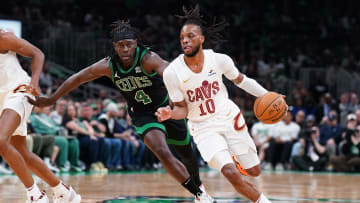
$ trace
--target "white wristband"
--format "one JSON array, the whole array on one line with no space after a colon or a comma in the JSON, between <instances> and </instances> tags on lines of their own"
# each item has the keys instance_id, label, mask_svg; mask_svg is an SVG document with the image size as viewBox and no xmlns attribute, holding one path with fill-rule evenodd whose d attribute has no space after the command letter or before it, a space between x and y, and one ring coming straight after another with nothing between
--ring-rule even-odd
<instances>
[{"instance_id":1,"label":"white wristband","mask_svg":"<svg viewBox=\"0 0 360 203\"><path fill-rule=\"evenodd\" d=\"M237 84L238 87L255 96L258 97L262 96L268 92L266 89L261 86L258 82L253 79L249 78L245 75L243 75L243 79L241 83Z\"/></svg>"}]
</instances>

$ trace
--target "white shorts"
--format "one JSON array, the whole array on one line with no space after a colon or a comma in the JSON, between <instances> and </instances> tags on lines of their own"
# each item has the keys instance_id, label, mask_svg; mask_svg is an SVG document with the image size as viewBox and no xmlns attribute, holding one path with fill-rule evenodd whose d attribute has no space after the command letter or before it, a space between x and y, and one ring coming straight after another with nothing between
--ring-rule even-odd
<instances>
[{"instance_id":1,"label":"white shorts","mask_svg":"<svg viewBox=\"0 0 360 203\"><path fill-rule=\"evenodd\" d=\"M19 92L15 93L12 92L14 91L9 91L5 92L0 92L0 115L5 109L9 109L13 110L18 113L18 114L21 118L21 120L20 124L13 134L13 135L17 135L26 136L27 134L27 122L32 110L33 106L28 102L26 97L25 96L33 97L31 94Z\"/></svg>"},{"instance_id":2,"label":"white shorts","mask_svg":"<svg viewBox=\"0 0 360 203\"><path fill-rule=\"evenodd\" d=\"M194 138L194 140L204 160L209 163L218 152L226 151L228 155L224 155L228 158L223 157L223 163L215 165L222 165L213 167L217 169L223 166L231 160L231 156L234 156L244 169L250 168L260 163L259 159L258 159L256 147L254 142L250 136L243 117L240 113L234 112L227 116L216 116L204 122L196 123L189 122L189 129L191 134Z\"/></svg>"}]
</instances>

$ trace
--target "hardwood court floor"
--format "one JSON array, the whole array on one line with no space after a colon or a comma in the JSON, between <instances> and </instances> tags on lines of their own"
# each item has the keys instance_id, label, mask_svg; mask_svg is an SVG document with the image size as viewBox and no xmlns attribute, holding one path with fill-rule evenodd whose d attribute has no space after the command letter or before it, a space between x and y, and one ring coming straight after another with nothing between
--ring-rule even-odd
<instances>
[{"instance_id":1,"label":"hardwood court floor","mask_svg":"<svg viewBox=\"0 0 360 203\"><path fill-rule=\"evenodd\" d=\"M260 178L249 178L249 180L255 184L270 198L275 202L302 202L306 203L313 202L360 202L360 174L354 174L314 173L307 173L285 172L281 173L275 172L263 172ZM98 173L74 175L62 175L61 178L67 183L71 184L82 196L84 202L101 202L105 200L116 199L119 197L132 196L156 196L183 197L178 200L182 200L192 201L192 196L180 186L167 174L162 171L159 172L102 174ZM249 202L236 193L230 184L226 181L224 177L214 170L206 170L201 176L209 194L210 194L221 202ZM19 180L14 176L0 176L0 202L12 203L25 202L26 193ZM39 185L45 189L50 197L52 196L51 191L46 185ZM144 201L125 201L128 202L148 202L140 198ZM107 202L125 202L120 200ZM165 200L157 202L170 202Z\"/></svg>"}]
</instances>

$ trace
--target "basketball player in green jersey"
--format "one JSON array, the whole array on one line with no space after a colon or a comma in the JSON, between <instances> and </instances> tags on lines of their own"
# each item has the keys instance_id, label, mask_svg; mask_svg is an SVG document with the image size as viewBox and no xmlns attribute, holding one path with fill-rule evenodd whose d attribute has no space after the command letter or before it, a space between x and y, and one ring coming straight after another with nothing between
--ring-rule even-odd
<instances>
[{"instance_id":1,"label":"basketball player in green jersey","mask_svg":"<svg viewBox=\"0 0 360 203\"><path fill-rule=\"evenodd\" d=\"M61 97L82 84L104 76L111 78L113 82L125 98L128 104L128 111L138 135L142 138L149 149L154 152L163 165L167 172L171 175L190 192L195 195L195 202L213 202L212 198L203 191L201 184L198 167L197 159L192 149L190 139L185 120L169 120L160 124L154 114L159 107L167 106L169 104L168 95L162 79L162 74L168 63L157 54L142 45L141 40L140 33L126 21L117 21L112 24L112 29L111 33L114 50L114 54L95 63L68 78L57 90L54 94L49 97L37 97L36 100L29 98L30 103L41 107L53 104ZM176 152L181 159L184 165L173 155L169 149L167 144L172 144Z\"/></svg>"}]
</instances>

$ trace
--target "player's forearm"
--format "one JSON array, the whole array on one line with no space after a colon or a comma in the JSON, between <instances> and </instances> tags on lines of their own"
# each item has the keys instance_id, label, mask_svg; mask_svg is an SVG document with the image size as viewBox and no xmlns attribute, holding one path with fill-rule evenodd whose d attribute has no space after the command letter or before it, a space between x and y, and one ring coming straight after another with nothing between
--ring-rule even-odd
<instances>
[{"instance_id":1,"label":"player's forearm","mask_svg":"<svg viewBox=\"0 0 360 203\"><path fill-rule=\"evenodd\" d=\"M32 63L31 68L32 66L32 72L31 83L37 85L39 82L40 75L42 71L45 57L42 51L38 49L36 51L35 49L34 55L32 59Z\"/></svg>"},{"instance_id":2,"label":"player's forearm","mask_svg":"<svg viewBox=\"0 0 360 203\"><path fill-rule=\"evenodd\" d=\"M260 85L256 80L249 78L244 75L242 80L238 83L235 82L235 83L238 87L255 96L258 97L262 96L268 92L265 88Z\"/></svg>"},{"instance_id":3,"label":"player's forearm","mask_svg":"<svg viewBox=\"0 0 360 203\"><path fill-rule=\"evenodd\" d=\"M61 85L51 97L52 101L56 101L57 100L66 94L70 92L78 87L82 84L88 82L81 79L81 78L79 74L80 73L76 73L69 78L63 83Z\"/></svg>"},{"instance_id":4,"label":"player's forearm","mask_svg":"<svg viewBox=\"0 0 360 203\"><path fill-rule=\"evenodd\" d=\"M174 106L174 107L171 112L171 119L173 119L177 120L186 118L187 114L188 114L188 110L187 107L178 106Z\"/></svg>"}]
</instances>

